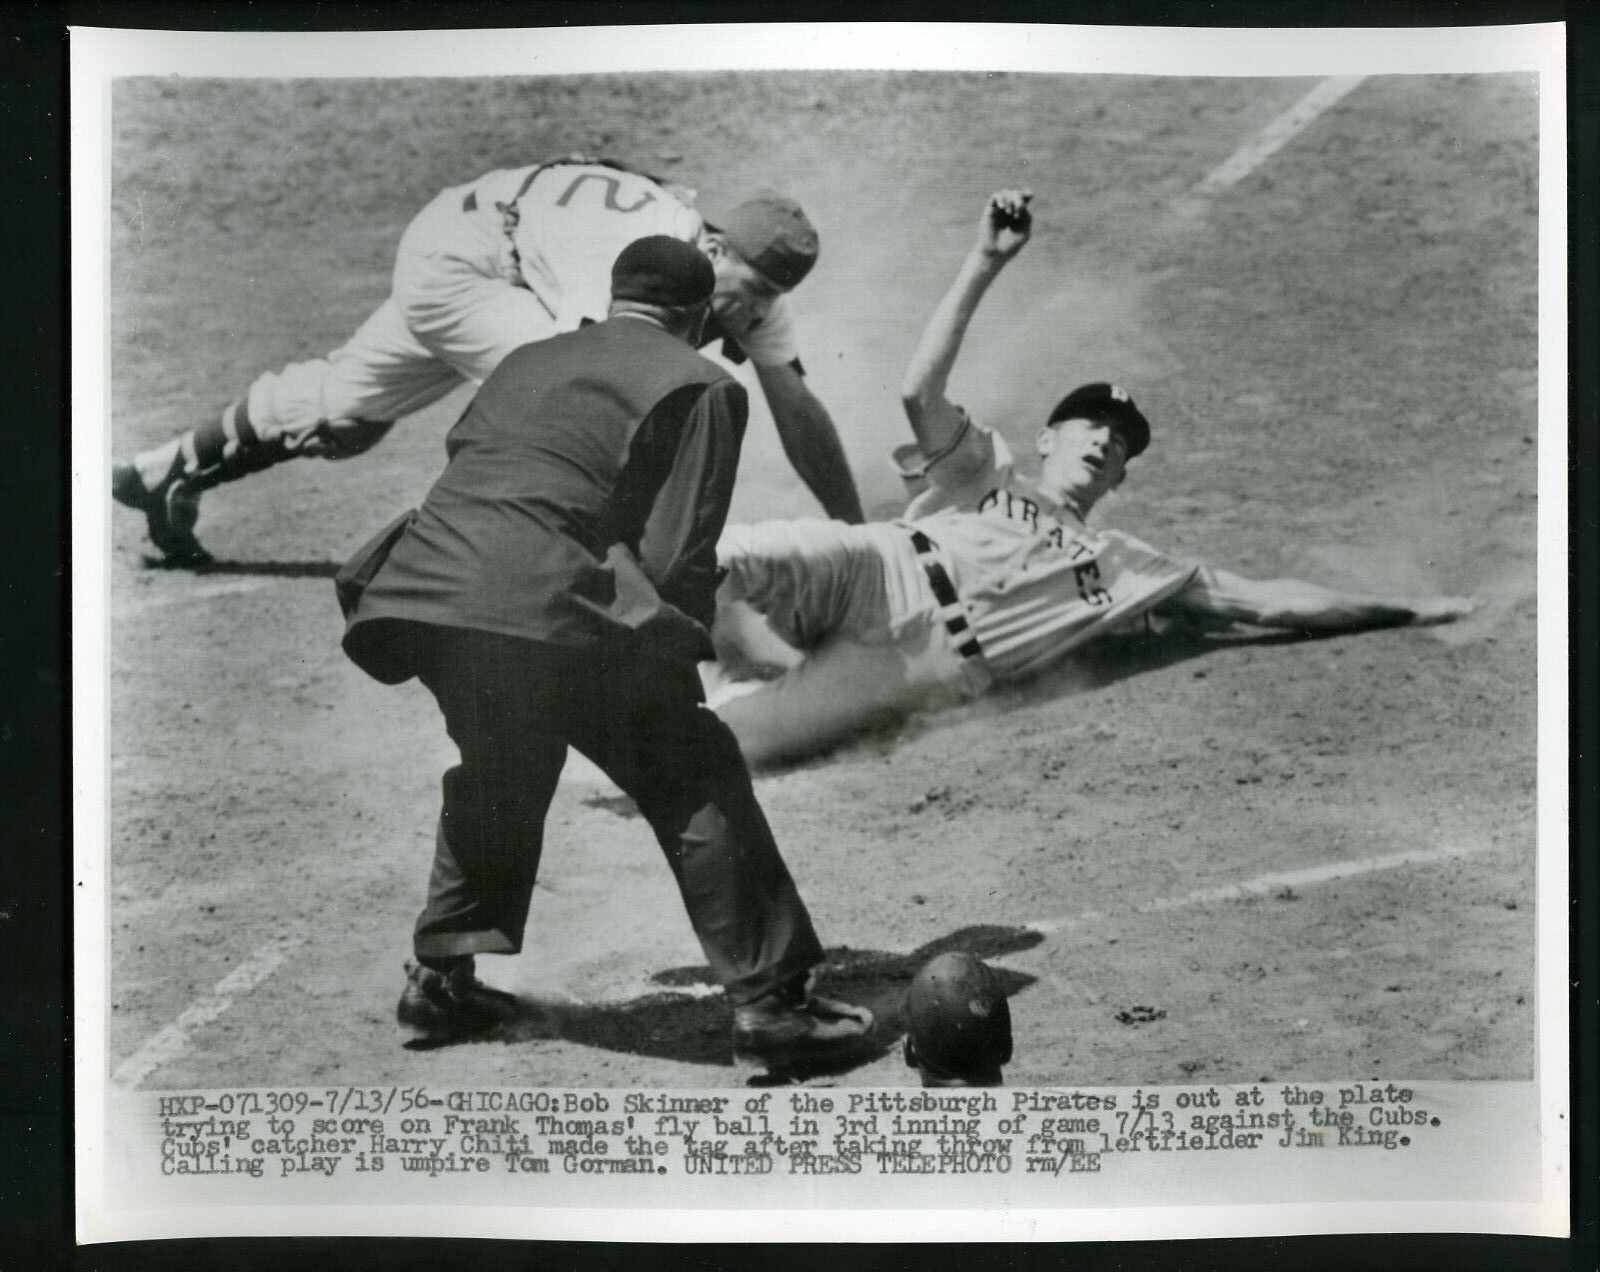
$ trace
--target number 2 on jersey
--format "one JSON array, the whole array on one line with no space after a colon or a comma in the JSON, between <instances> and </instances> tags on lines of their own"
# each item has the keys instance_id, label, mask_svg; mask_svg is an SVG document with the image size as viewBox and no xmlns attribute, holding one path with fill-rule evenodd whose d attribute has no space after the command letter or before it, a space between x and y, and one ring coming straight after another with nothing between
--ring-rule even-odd
<instances>
[{"instance_id":1,"label":"number 2 on jersey","mask_svg":"<svg viewBox=\"0 0 1600 1272\"><path fill-rule=\"evenodd\" d=\"M636 212L655 200L655 193L648 189L643 190L636 202L624 206L617 201L622 182L618 177L587 172L576 177L556 201L556 207L566 207L585 182L594 181L603 183L606 189L604 207L609 210L625 213Z\"/></svg>"}]
</instances>

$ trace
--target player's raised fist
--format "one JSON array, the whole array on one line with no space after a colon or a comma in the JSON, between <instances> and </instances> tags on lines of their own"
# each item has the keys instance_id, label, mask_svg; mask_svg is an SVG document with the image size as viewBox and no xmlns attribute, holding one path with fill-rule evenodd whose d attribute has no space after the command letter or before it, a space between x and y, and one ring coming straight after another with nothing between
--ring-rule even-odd
<instances>
[{"instance_id":1,"label":"player's raised fist","mask_svg":"<svg viewBox=\"0 0 1600 1272\"><path fill-rule=\"evenodd\" d=\"M1031 190L1005 189L990 195L979 228L977 248L985 256L1002 261L1010 260L1024 246L1030 237L1032 217L1029 206L1032 196Z\"/></svg>"}]
</instances>

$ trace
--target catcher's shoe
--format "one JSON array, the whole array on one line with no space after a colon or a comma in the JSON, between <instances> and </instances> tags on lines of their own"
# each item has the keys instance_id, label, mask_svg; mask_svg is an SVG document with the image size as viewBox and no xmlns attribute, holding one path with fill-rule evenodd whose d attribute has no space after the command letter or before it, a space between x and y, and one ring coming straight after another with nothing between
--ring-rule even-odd
<instances>
[{"instance_id":1,"label":"catcher's shoe","mask_svg":"<svg viewBox=\"0 0 1600 1272\"><path fill-rule=\"evenodd\" d=\"M862 1051L873 1024L873 1014L865 1008L832 1000L808 992L804 981L734 1010L733 1049L737 1065L761 1068L778 1075L824 1066L851 1057Z\"/></svg>"},{"instance_id":2,"label":"catcher's shoe","mask_svg":"<svg viewBox=\"0 0 1600 1272\"><path fill-rule=\"evenodd\" d=\"M175 452L171 466L165 476L153 487L147 487L136 465L131 463L114 465L111 486L114 499L125 506L144 512L150 541L162 555L166 564L178 566L197 566L211 563L213 558L196 539L193 531L199 515L200 491L185 480L183 455Z\"/></svg>"},{"instance_id":3,"label":"catcher's shoe","mask_svg":"<svg viewBox=\"0 0 1600 1272\"><path fill-rule=\"evenodd\" d=\"M408 960L406 964L407 983L397 1006L397 1020L418 1040L438 1041L467 1037L488 1032L516 1016L520 1005L514 995L486 986L475 976L472 961L468 958L450 972L444 973Z\"/></svg>"}]
</instances>

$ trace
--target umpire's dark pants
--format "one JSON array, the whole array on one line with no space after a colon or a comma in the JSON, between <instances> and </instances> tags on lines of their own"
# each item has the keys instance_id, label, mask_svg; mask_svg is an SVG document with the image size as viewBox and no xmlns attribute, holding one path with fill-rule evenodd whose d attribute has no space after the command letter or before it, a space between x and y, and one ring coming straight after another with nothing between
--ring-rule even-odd
<instances>
[{"instance_id":1,"label":"umpire's dark pants","mask_svg":"<svg viewBox=\"0 0 1600 1272\"><path fill-rule=\"evenodd\" d=\"M706 958L734 1004L748 1002L808 971L821 960L820 944L753 792L748 771L729 729L702 704L698 678L691 664L670 664L607 646L568 648L467 629L430 627L418 644L418 674L439 703L462 760L443 777L444 800L426 903L415 928L415 953L423 961L476 953L519 952L542 848L544 820L570 745L588 757L636 802L666 855Z\"/></svg>"}]
</instances>

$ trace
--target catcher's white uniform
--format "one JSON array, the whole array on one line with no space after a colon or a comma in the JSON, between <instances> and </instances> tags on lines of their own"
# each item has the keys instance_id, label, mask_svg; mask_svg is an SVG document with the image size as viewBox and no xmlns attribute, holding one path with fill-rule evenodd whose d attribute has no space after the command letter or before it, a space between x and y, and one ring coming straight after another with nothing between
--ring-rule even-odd
<instances>
[{"instance_id":1,"label":"catcher's white uniform","mask_svg":"<svg viewBox=\"0 0 1600 1272\"><path fill-rule=\"evenodd\" d=\"M249 389L248 416L262 440L308 432L322 423L391 422L436 401L465 380L480 383L513 348L606 318L611 264L629 241L656 233L698 243L706 229L701 216L677 193L640 174L599 163L563 162L493 171L467 184L444 189L409 223L397 250L390 296L344 345L322 358L261 375ZM790 312L781 296L756 327L732 334L745 354L760 365L786 365L798 357Z\"/></svg>"},{"instance_id":2,"label":"catcher's white uniform","mask_svg":"<svg viewBox=\"0 0 1600 1272\"><path fill-rule=\"evenodd\" d=\"M710 704L730 723L752 762L812 750L886 714L976 695L995 682L1035 675L1095 636L1140 618L1196 581L1199 563L1175 560L1121 531L1090 531L1071 509L1055 504L1015 471L1009 450L996 434L968 420L947 450L930 458L911 445L895 452L904 477L922 487L899 521L859 527L821 521L773 522L728 528L719 546L719 561L729 572L726 597L757 610L786 643L808 653L775 679L713 684Z\"/></svg>"}]
</instances>

